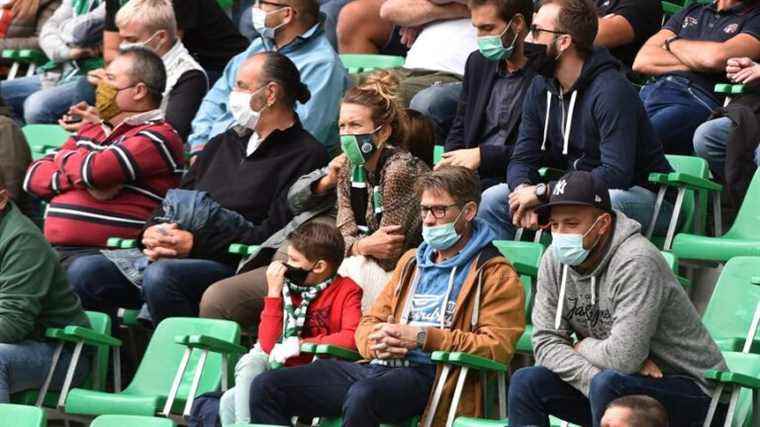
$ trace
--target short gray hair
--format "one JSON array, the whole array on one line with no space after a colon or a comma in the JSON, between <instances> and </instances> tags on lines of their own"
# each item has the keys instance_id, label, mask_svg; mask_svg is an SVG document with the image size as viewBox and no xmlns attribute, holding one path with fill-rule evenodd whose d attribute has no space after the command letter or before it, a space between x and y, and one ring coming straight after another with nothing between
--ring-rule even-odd
<instances>
[{"instance_id":1,"label":"short gray hair","mask_svg":"<svg viewBox=\"0 0 760 427\"><path fill-rule=\"evenodd\" d=\"M140 82L144 83L148 87L149 94L155 105L157 107L161 104L166 85L167 76L164 64L162 60L155 52L148 48L139 46L135 46L119 50L119 56L128 56L131 60L130 74L133 84Z\"/></svg>"},{"instance_id":2,"label":"short gray hair","mask_svg":"<svg viewBox=\"0 0 760 427\"><path fill-rule=\"evenodd\" d=\"M116 25L121 28L133 22L137 22L144 26L151 34L164 29L168 34L170 40L175 41L177 37L177 24L173 6L171 0L130 0L120 8L115 17Z\"/></svg>"}]
</instances>

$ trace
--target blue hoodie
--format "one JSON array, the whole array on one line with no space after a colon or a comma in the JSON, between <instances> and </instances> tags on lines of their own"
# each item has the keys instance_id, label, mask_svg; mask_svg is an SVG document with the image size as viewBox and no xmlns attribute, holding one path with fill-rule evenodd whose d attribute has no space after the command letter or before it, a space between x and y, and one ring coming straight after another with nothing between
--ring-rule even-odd
<instances>
[{"instance_id":1,"label":"blue hoodie","mask_svg":"<svg viewBox=\"0 0 760 427\"><path fill-rule=\"evenodd\" d=\"M507 171L507 180L511 189L523 184L534 184L540 182L538 169L547 166L563 170L578 170L589 171L611 189L627 189L636 185L655 190L648 181L648 175L653 172L667 173L672 171L663 151L662 145L657 140L643 105L634 87L619 70L621 64L604 48L597 48L584 62L580 76L572 88L563 94L556 79L547 79L541 76L535 77L525 97L522 120L517 141Z\"/></svg>"},{"instance_id":2,"label":"blue hoodie","mask_svg":"<svg viewBox=\"0 0 760 427\"><path fill-rule=\"evenodd\" d=\"M450 328L456 306L456 300L473 262L477 259L478 254L495 239L495 235L489 226L477 217L472 223L473 227L472 234L466 245L457 255L440 263L434 263L436 251L424 242L420 245L416 253L417 272L412 284L414 290L411 296L411 303L405 307L404 313L408 313L409 324L415 326L443 328ZM419 363L430 363L429 354L414 350L407 354L407 360ZM445 320L441 325L441 307L446 304Z\"/></svg>"}]
</instances>

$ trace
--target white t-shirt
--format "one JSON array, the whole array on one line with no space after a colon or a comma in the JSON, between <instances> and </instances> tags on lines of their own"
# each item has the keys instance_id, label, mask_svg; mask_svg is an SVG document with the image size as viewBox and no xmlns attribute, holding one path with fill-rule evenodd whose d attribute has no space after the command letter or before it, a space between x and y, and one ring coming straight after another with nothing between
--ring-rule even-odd
<instances>
[{"instance_id":1,"label":"white t-shirt","mask_svg":"<svg viewBox=\"0 0 760 427\"><path fill-rule=\"evenodd\" d=\"M422 69L449 72L463 76L467 58L473 51L477 50L476 31L469 19L458 19L433 23L424 27L407 54L404 68L413 69Z\"/></svg>"}]
</instances>

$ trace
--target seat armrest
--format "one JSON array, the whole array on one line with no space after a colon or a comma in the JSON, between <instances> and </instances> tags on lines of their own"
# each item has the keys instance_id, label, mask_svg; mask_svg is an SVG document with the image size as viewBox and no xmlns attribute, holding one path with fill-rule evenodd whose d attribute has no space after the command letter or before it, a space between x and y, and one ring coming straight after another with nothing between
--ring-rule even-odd
<instances>
[{"instance_id":1,"label":"seat armrest","mask_svg":"<svg viewBox=\"0 0 760 427\"><path fill-rule=\"evenodd\" d=\"M109 335L103 334L81 326L68 326L64 328L48 328L45 333L46 337L73 343L82 342L86 344L96 346L105 345L113 347L119 347L122 345L122 341Z\"/></svg>"},{"instance_id":2,"label":"seat armrest","mask_svg":"<svg viewBox=\"0 0 760 427\"><path fill-rule=\"evenodd\" d=\"M710 180L701 178L684 173L674 172L669 174L668 175L668 183L673 186L684 187L694 190L703 190L717 192L722 191L722 185L716 183Z\"/></svg>"},{"instance_id":3,"label":"seat armrest","mask_svg":"<svg viewBox=\"0 0 760 427\"><path fill-rule=\"evenodd\" d=\"M487 358L463 352L434 352L436 362L449 364L481 370L500 372L507 372L508 366L501 363Z\"/></svg>"},{"instance_id":4,"label":"seat armrest","mask_svg":"<svg viewBox=\"0 0 760 427\"><path fill-rule=\"evenodd\" d=\"M356 351L333 345L325 344L321 344L316 346L315 354L319 356L328 356L338 358L343 360L352 361L357 361L362 359L361 355Z\"/></svg>"},{"instance_id":5,"label":"seat armrest","mask_svg":"<svg viewBox=\"0 0 760 427\"><path fill-rule=\"evenodd\" d=\"M240 354L245 353L249 350L238 344L226 341L206 335L181 335L175 337L175 342L190 348L197 348L223 354Z\"/></svg>"}]
</instances>

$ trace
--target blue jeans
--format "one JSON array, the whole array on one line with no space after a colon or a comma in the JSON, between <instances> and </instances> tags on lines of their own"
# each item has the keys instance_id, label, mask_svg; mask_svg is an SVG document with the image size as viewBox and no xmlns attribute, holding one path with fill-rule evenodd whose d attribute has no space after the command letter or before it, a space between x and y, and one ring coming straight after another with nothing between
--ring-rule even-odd
<instances>
[{"instance_id":1,"label":"blue jeans","mask_svg":"<svg viewBox=\"0 0 760 427\"><path fill-rule=\"evenodd\" d=\"M290 425L291 416L320 417L332 417L343 416L343 426L354 427L376 427L382 423L398 423L415 416L421 415L425 409L435 376L435 365L401 368L392 368L383 366L322 359L306 365L274 370L260 374L253 380L250 391L251 401L251 424Z\"/></svg>"},{"instance_id":2,"label":"blue jeans","mask_svg":"<svg viewBox=\"0 0 760 427\"><path fill-rule=\"evenodd\" d=\"M434 85L419 91L412 99L410 103L410 108L419 112L431 118L436 127L438 144L442 145L445 141L453 121L456 115L460 96L462 91L463 84L459 82L453 83L446 83Z\"/></svg>"},{"instance_id":3,"label":"blue jeans","mask_svg":"<svg viewBox=\"0 0 760 427\"><path fill-rule=\"evenodd\" d=\"M67 272L69 281L75 291L80 297L84 308L106 312L115 318L116 310L120 307L138 309L144 302L148 305L153 323L157 325L164 319L170 317L198 317L199 303L204 292L211 284L234 275L234 267L214 261L197 259L163 259L150 264L144 271L142 290L134 285L120 272L116 266L103 255L93 255L79 258L72 263Z\"/></svg>"},{"instance_id":4,"label":"blue jeans","mask_svg":"<svg viewBox=\"0 0 760 427\"><path fill-rule=\"evenodd\" d=\"M723 177L724 173L727 148L731 134L734 128L733 122L727 117L720 117L706 122L699 126L694 135L694 150L697 155L705 159L709 164L713 174ZM760 168L760 145L755 150L754 161Z\"/></svg>"},{"instance_id":5,"label":"blue jeans","mask_svg":"<svg viewBox=\"0 0 760 427\"><path fill-rule=\"evenodd\" d=\"M28 124L41 123L56 123L59 118L68 111L70 106L82 101L94 105L94 98L95 92L93 87L84 76L76 77L65 83L44 89L41 88L41 75L34 75L0 82L0 95L12 109L15 118Z\"/></svg>"},{"instance_id":6,"label":"blue jeans","mask_svg":"<svg viewBox=\"0 0 760 427\"><path fill-rule=\"evenodd\" d=\"M45 380L52 363L53 356L57 343L26 340L21 342L12 344L0 343L0 403L8 403L10 399L10 394L22 391L41 388ZM71 359L73 347L67 345L62 352L51 383L51 390L60 390L63 384L67 368ZM72 386L76 386L82 383L87 376L90 368L90 361L84 350L78 362L73 381Z\"/></svg>"},{"instance_id":7,"label":"blue jeans","mask_svg":"<svg viewBox=\"0 0 760 427\"><path fill-rule=\"evenodd\" d=\"M670 426L701 426L707 414L710 398L692 379L684 376L666 376L658 379L637 375L626 375L614 370L604 370L593 377L587 397L569 384L561 380L559 376L545 367L537 366L517 370L510 380L508 398L509 418L510 426L549 426L548 416L551 415L578 425L599 427L603 414L610 402L622 396L643 394L655 398L664 406L670 418ZM725 415L725 406L720 404L717 418L722 419Z\"/></svg>"},{"instance_id":8,"label":"blue jeans","mask_svg":"<svg viewBox=\"0 0 760 427\"><path fill-rule=\"evenodd\" d=\"M513 240L516 230L512 222L511 213L508 208L508 196L510 192L508 184L499 184L485 190L482 194L478 217L487 222L496 234L498 240ZM627 190L609 190L612 208L623 212L626 216L639 222L642 226L642 233L646 233L653 214L656 198L656 194L642 187L634 186ZM654 235L665 235L673 212L673 204L664 200L655 226Z\"/></svg>"},{"instance_id":9,"label":"blue jeans","mask_svg":"<svg viewBox=\"0 0 760 427\"><path fill-rule=\"evenodd\" d=\"M691 85L686 77L674 76L659 77L654 83L647 84L640 90L640 96L657 138L661 141L666 154L674 154L691 155L693 151L693 138L696 128L702 123L708 119L712 111L719 106L718 101L698 87Z\"/></svg>"}]
</instances>

